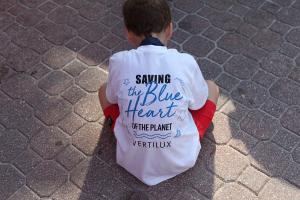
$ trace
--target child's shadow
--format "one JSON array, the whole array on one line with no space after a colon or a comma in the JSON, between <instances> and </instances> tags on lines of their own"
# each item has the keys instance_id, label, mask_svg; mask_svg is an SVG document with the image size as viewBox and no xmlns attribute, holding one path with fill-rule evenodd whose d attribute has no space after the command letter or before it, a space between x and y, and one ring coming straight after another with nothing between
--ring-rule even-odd
<instances>
[{"instance_id":1,"label":"child's shadow","mask_svg":"<svg viewBox=\"0 0 300 200\"><path fill-rule=\"evenodd\" d=\"M155 186L149 187L138 180L132 175L127 172L121 167L116 164L116 140L112 132L109 130L107 121L105 121L98 142L97 146L91 159L82 163L72 172L71 179L74 183L82 189L79 200L117 199L123 200L130 199L140 200L153 199L190 199L193 197L197 197L197 199L210 199L215 191L221 184L208 170L206 166L208 160L213 154L215 150L215 144L206 139L203 140L200 154L195 167L182 174L161 183Z\"/></svg>"}]
</instances>

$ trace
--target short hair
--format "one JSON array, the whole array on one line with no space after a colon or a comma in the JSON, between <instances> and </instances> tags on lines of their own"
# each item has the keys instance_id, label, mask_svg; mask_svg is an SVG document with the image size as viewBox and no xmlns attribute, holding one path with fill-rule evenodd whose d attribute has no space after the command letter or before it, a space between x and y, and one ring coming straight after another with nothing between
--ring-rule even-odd
<instances>
[{"instance_id":1,"label":"short hair","mask_svg":"<svg viewBox=\"0 0 300 200\"><path fill-rule=\"evenodd\" d=\"M149 36L153 33L159 33L165 30L171 22L171 12L168 3L164 0L126 0L123 6L123 13L125 25L128 30L134 33L139 36Z\"/></svg>"}]
</instances>

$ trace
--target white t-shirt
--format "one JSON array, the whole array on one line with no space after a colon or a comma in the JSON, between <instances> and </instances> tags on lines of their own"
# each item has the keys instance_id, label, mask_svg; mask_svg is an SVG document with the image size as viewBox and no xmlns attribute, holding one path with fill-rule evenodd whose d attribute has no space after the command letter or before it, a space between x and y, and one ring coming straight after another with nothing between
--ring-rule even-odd
<instances>
[{"instance_id":1,"label":"white t-shirt","mask_svg":"<svg viewBox=\"0 0 300 200\"><path fill-rule=\"evenodd\" d=\"M194 166L196 161L201 147L198 132L196 126L188 109L196 110L201 108L205 103L208 97L208 88L197 63L193 57L189 54L181 53L174 49L168 49L162 46L146 45L133 50L120 52L115 54L110 58L109 65L109 76L106 93L107 99L111 104L118 104L120 111L120 115L116 121L114 132L117 139L117 163L147 185L154 185L179 174Z\"/></svg>"}]
</instances>

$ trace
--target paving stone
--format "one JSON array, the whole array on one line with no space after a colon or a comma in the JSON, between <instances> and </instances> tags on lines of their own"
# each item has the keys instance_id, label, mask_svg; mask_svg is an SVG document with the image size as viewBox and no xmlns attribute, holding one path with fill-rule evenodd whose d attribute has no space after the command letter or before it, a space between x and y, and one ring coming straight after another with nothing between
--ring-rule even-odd
<instances>
[{"instance_id":1,"label":"paving stone","mask_svg":"<svg viewBox=\"0 0 300 200\"><path fill-rule=\"evenodd\" d=\"M75 60L63 68L64 70L65 71L74 77L78 76L79 74L87 68L87 66L80 62L76 60Z\"/></svg>"},{"instance_id":2,"label":"paving stone","mask_svg":"<svg viewBox=\"0 0 300 200\"><path fill-rule=\"evenodd\" d=\"M295 59L296 65L300 66L300 55Z\"/></svg>"},{"instance_id":3,"label":"paving stone","mask_svg":"<svg viewBox=\"0 0 300 200\"><path fill-rule=\"evenodd\" d=\"M233 99L237 101L250 108L256 108L260 106L266 99L267 96L266 91L264 88L252 82L248 81L242 81L238 86L231 94Z\"/></svg>"},{"instance_id":4,"label":"paving stone","mask_svg":"<svg viewBox=\"0 0 300 200\"><path fill-rule=\"evenodd\" d=\"M0 157L0 161L3 162L9 162L16 158L20 153L26 149L27 143L27 138L25 137L19 132L15 130L10 130L8 131L1 131L0 138L0 153L1 151Z\"/></svg>"},{"instance_id":5,"label":"paving stone","mask_svg":"<svg viewBox=\"0 0 300 200\"><path fill-rule=\"evenodd\" d=\"M23 48L12 54L10 54L7 58L7 62L6 62L9 66L18 72L24 72L30 70L33 66L39 62L39 54L38 54L32 50L27 48Z\"/></svg>"},{"instance_id":6,"label":"paving stone","mask_svg":"<svg viewBox=\"0 0 300 200\"><path fill-rule=\"evenodd\" d=\"M40 79L50 72L51 71L48 67L41 63L38 63L38 64L34 66L35 67L31 69L29 73L30 75L36 79Z\"/></svg>"},{"instance_id":7,"label":"paving stone","mask_svg":"<svg viewBox=\"0 0 300 200\"><path fill-rule=\"evenodd\" d=\"M223 64L230 56L230 54L229 54L224 51L220 49L215 49L209 56L208 58L219 64Z\"/></svg>"},{"instance_id":8,"label":"paving stone","mask_svg":"<svg viewBox=\"0 0 300 200\"><path fill-rule=\"evenodd\" d=\"M275 136L276 137L273 137L272 141L282 147L288 151L290 151L297 145L300 140L300 138L296 135L284 129L280 129L282 130L279 130Z\"/></svg>"},{"instance_id":9,"label":"paving stone","mask_svg":"<svg viewBox=\"0 0 300 200\"><path fill-rule=\"evenodd\" d=\"M101 44L106 47L110 49L114 48L115 47L122 42L122 40L116 36L112 34L109 34L109 35L101 40L100 43ZM173 38L176 37L176 32L174 32Z\"/></svg>"},{"instance_id":10,"label":"paving stone","mask_svg":"<svg viewBox=\"0 0 300 200\"><path fill-rule=\"evenodd\" d=\"M58 6L54 3L50 1L48 1L46 2L37 8L40 8L38 9L46 13L49 13L57 7Z\"/></svg>"},{"instance_id":11,"label":"paving stone","mask_svg":"<svg viewBox=\"0 0 300 200\"><path fill-rule=\"evenodd\" d=\"M54 71L52 72L41 80L40 81L38 85L38 86L49 94L52 95L57 95L64 91L64 90L72 85L72 78L65 73L61 71Z\"/></svg>"},{"instance_id":12,"label":"paving stone","mask_svg":"<svg viewBox=\"0 0 300 200\"><path fill-rule=\"evenodd\" d=\"M177 0L174 2L174 6L183 11L189 13L195 12L196 11L203 7L203 2L196 0Z\"/></svg>"},{"instance_id":13,"label":"paving stone","mask_svg":"<svg viewBox=\"0 0 300 200\"><path fill-rule=\"evenodd\" d=\"M283 77L287 75L290 72L294 65L293 64L292 60L289 59L285 56L281 54L275 53L273 54L271 54L262 60L261 67L262 68L267 71L279 77Z\"/></svg>"},{"instance_id":14,"label":"paving stone","mask_svg":"<svg viewBox=\"0 0 300 200\"><path fill-rule=\"evenodd\" d=\"M70 50L62 46L55 46L46 53L43 58L43 62L53 69L59 69L63 67L67 64L71 62L75 57L75 54Z\"/></svg>"},{"instance_id":15,"label":"paving stone","mask_svg":"<svg viewBox=\"0 0 300 200\"><path fill-rule=\"evenodd\" d=\"M294 161L298 163L300 163L300 144L297 145L299 146L295 149L294 150L292 156Z\"/></svg>"},{"instance_id":16,"label":"paving stone","mask_svg":"<svg viewBox=\"0 0 300 200\"><path fill-rule=\"evenodd\" d=\"M176 22L177 22L186 14L180 10L179 10L174 7L172 7L171 10L172 19Z\"/></svg>"},{"instance_id":17,"label":"paving stone","mask_svg":"<svg viewBox=\"0 0 300 200\"><path fill-rule=\"evenodd\" d=\"M35 111L36 116L47 125L54 125L58 123L62 119L72 111L71 108L72 110L71 104L61 98L54 97L48 99L36 110Z\"/></svg>"},{"instance_id":18,"label":"paving stone","mask_svg":"<svg viewBox=\"0 0 300 200\"><path fill-rule=\"evenodd\" d=\"M279 79L269 90L271 96L287 104L292 105L299 105L300 103L300 87L297 85L292 81L288 79Z\"/></svg>"},{"instance_id":19,"label":"paving stone","mask_svg":"<svg viewBox=\"0 0 300 200\"><path fill-rule=\"evenodd\" d=\"M241 129L258 139L262 140L266 140L271 138L277 132L279 128L279 124L277 120L275 120L269 116L257 110L254 110L249 112L246 116L240 123L240 125Z\"/></svg>"},{"instance_id":20,"label":"paving stone","mask_svg":"<svg viewBox=\"0 0 300 200\"><path fill-rule=\"evenodd\" d=\"M33 8L37 7L38 6L44 2L44 0L20 0L19 2L23 4L28 7Z\"/></svg>"},{"instance_id":21,"label":"paving stone","mask_svg":"<svg viewBox=\"0 0 300 200\"><path fill-rule=\"evenodd\" d=\"M257 61L259 61L265 57L267 56L267 52L262 49L254 45L250 44L250 45L246 47L244 51L241 53L245 56L249 58L253 59Z\"/></svg>"},{"instance_id":22,"label":"paving stone","mask_svg":"<svg viewBox=\"0 0 300 200\"><path fill-rule=\"evenodd\" d=\"M0 200L5 200L13 194L20 188L25 184L25 177L22 176L22 175L9 165L4 164L0 164L0 191L1 197L0 195Z\"/></svg>"},{"instance_id":23,"label":"paving stone","mask_svg":"<svg viewBox=\"0 0 300 200\"><path fill-rule=\"evenodd\" d=\"M278 118L286 109L287 108L286 104L283 103L279 101L278 100L271 97L270 98L265 101L265 102L261 107L261 109L273 116Z\"/></svg>"},{"instance_id":24,"label":"paving stone","mask_svg":"<svg viewBox=\"0 0 300 200\"><path fill-rule=\"evenodd\" d=\"M299 188L300 186L300 172L299 174L300 169L300 165L298 165L295 163L291 164L284 175L284 178L290 182L294 184Z\"/></svg>"},{"instance_id":25,"label":"paving stone","mask_svg":"<svg viewBox=\"0 0 300 200\"><path fill-rule=\"evenodd\" d=\"M100 107L98 95L94 94L89 94L83 98L78 102L76 104L74 109L76 113L82 117L86 120L90 122L92 122L96 121L102 116L101 107Z\"/></svg>"},{"instance_id":26,"label":"paving stone","mask_svg":"<svg viewBox=\"0 0 300 200\"><path fill-rule=\"evenodd\" d=\"M95 194L99 195L104 196L108 199L115 199L118 197L125 197L132 192L130 192L129 188L115 178L114 177L110 168L102 161L98 159L94 158L95 159L88 159L82 162L72 171L71 176L71 181L75 183L78 186L84 191L90 194ZM113 189L118 187L118 190Z\"/></svg>"},{"instance_id":27,"label":"paving stone","mask_svg":"<svg viewBox=\"0 0 300 200\"><path fill-rule=\"evenodd\" d=\"M267 11L273 14L276 14L281 7L276 4L269 2L265 2L261 7L260 9Z\"/></svg>"},{"instance_id":28,"label":"paving stone","mask_svg":"<svg viewBox=\"0 0 300 200\"><path fill-rule=\"evenodd\" d=\"M217 12L217 10L212 8L205 5L196 13L199 15L203 17L208 18L208 16L209 16Z\"/></svg>"},{"instance_id":29,"label":"paving stone","mask_svg":"<svg viewBox=\"0 0 300 200\"><path fill-rule=\"evenodd\" d=\"M19 14L24 12L25 10L25 12L29 9L21 4L17 4L15 5L8 10L9 13L15 16L18 16Z\"/></svg>"},{"instance_id":30,"label":"paving stone","mask_svg":"<svg viewBox=\"0 0 300 200\"><path fill-rule=\"evenodd\" d=\"M224 65L224 70L231 74L231 75L235 76L240 79L248 79L252 77L257 70L258 68L258 63L257 63L254 61L243 56L238 55L233 57Z\"/></svg>"},{"instance_id":31,"label":"paving stone","mask_svg":"<svg viewBox=\"0 0 300 200\"><path fill-rule=\"evenodd\" d=\"M300 47L300 35L299 37L300 32L300 28L298 28L291 30L287 35L286 37L287 41L288 41L293 44L299 47Z\"/></svg>"},{"instance_id":32,"label":"paving stone","mask_svg":"<svg viewBox=\"0 0 300 200\"><path fill-rule=\"evenodd\" d=\"M13 24L14 20L14 18L10 15L6 14L8 13L0 12L0 27L1 27L0 29L4 29L12 24Z\"/></svg>"},{"instance_id":33,"label":"paving stone","mask_svg":"<svg viewBox=\"0 0 300 200\"><path fill-rule=\"evenodd\" d=\"M26 9L18 15L16 19L17 21L17 22L26 27L31 27L37 24L42 21L45 16L43 13L36 9Z\"/></svg>"},{"instance_id":34,"label":"paving stone","mask_svg":"<svg viewBox=\"0 0 300 200\"><path fill-rule=\"evenodd\" d=\"M276 77L270 73L268 73L262 70L259 70L252 78L253 81L267 88L268 88L276 81Z\"/></svg>"},{"instance_id":35,"label":"paving stone","mask_svg":"<svg viewBox=\"0 0 300 200\"><path fill-rule=\"evenodd\" d=\"M75 30L70 27L66 25L60 24L56 24L52 22L46 20L37 25L36 28L40 31L45 34L45 38L56 45L62 45L64 44L74 37L75 37L76 33Z\"/></svg>"},{"instance_id":36,"label":"paving stone","mask_svg":"<svg viewBox=\"0 0 300 200\"><path fill-rule=\"evenodd\" d=\"M233 132L232 133L232 138L229 143L230 146L240 152L245 155L248 155L255 145L257 144L258 140L250 135L243 131L235 131Z\"/></svg>"},{"instance_id":37,"label":"paving stone","mask_svg":"<svg viewBox=\"0 0 300 200\"><path fill-rule=\"evenodd\" d=\"M300 50L300 49L294 46L289 43L283 43L281 46L280 53L281 53L291 58L294 58L299 54Z\"/></svg>"},{"instance_id":38,"label":"paving stone","mask_svg":"<svg viewBox=\"0 0 300 200\"><path fill-rule=\"evenodd\" d=\"M51 194L59 188L66 182L68 177L66 171L56 163L53 161L45 161L43 162L37 166L34 171L27 176L27 185L36 192L39 196L44 197L50 196Z\"/></svg>"},{"instance_id":39,"label":"paving stone","mask_svg":"<svg viewBox=\"0 0 300 200\"><path fill-rule=\"evenodd\" d=\"M220 89L220 93L219 98L217 104L217 110L219 111L225 103L229 100L230 96L226 91L221 88Z\"/></svg>"},{"instance_id":40,"label":"paving stone","mask_svg":"<svg viewBox=\"0 0 300 200\"><path fill-rule=\"evenodd\" d=\"M244 18L245 22L246 22L253 25L258 28L261 29L268 27L273 21L275 19L273 15L267 12L260 10L250 10L245 16Z\"/></svg>"},{"instance_id":41,"label":"paving stone","mask_svg":"<svg viewBox=\"0 0 300 200\"><path fill-rule=\"evenodd\" d=\"M94 4L90 3L92 4L88 4L80 8L79 11L80 15L89 20L94 21L98 20L106 14L106 11L104 6L100 4Z\"/></svg>"},{"instance_id":42,"label":"paving stone","mask_svg":"<svg viewBox=\"0 0 300 200\"><path fill-rule=\"evenodd\" d=\"M231 14L227 12L217 12L208 16L208 18L212 24L219 28L224 30L227 31L233 31L237 30L237 29L241 23L242 22L240 18Z\"/></svg>"},{"instance_id":43,"label":"paving stone","mask_svg":"<svg viewBox=\"0 0 300 200\"><path fill-rule=\"evenodd\" d=\"M257 31L255 27L251 25L246 23L242 23L238 28L237 32L247 37L248 38L250 38L255 35Z\"/></svg>"},{"instance_id":44,"label":"paving stone","mask_svg":"<svg viewBox=\"0 0 300 200\"><path fill-rule=\"evenodd\" d=\"M249 157L251 164L252 165L261 170L265 173L270 176L274 176L276 177L282 175L283 171L288 167L291 160L289 156L286 151L275 144L268 141L269 142L261 142L257 145L254 148L251 152L251 154Z\"/></svg>"},{"instance_id":45,"label":"paving stone","mask_svg":"<svg viewBox=\"0 0 300 200\"><path fill-rule=\"evenodd\" d=\"M278 13L277 18L281 21L292 26L299 26L300 24L300 14L298 9L292 8L285 8L283 9Z\"/></svg>"},{"instance_id":46,"label":"paving stone","mask_svg":"<svg viewBox=\"0 0 300 200\"><path fill-rule=\"evenodd\" d=\"M296 0L292 6L295 8L300 9L300 1L298 0Z\"/></svg>"},{"instance_id":47,"label":"paving stone","mask_svg":"<svg viewBox=\"0 0 300 200\"><path fill-rule=\"evenodd\" d=\"M88 1L76 0L74 0L67 5L75 9L79 9L84 6L88 5Z\"/></svg>"},{"instance_id":48,"label":"paving stone","mask_svg":"<svg viewBox=\"0 0 300 200\"><path fill-rule=\"evenodd\" d=\"M232 136L232 132L234 132L238 130L238 124L227 116L221 113L216 113L214 116L212 123L214 124L214 127L212 131L208 131L207 137L209 138L217 144L225 144L230 140Z\"/></svg>"},{"instance_id":49,"label":"paving stone","mask_svg":"<svg viewBox=\"0 0 300 200\"><path fill-rule=\"evenodd\" d=\"M85 124L85 121L80 117L74 113L73 112L70 114L59 123L59 127L64 131L70 135L73 135L75 132L76 131Z\"/></svg>"},{"instance_id":50,"label":"paving stone","mask_svg":"<svg viewBox=\"0 0 300 200\"><path fill-rule=\"evenodd\" d=\"M253 37L252 41L255 45L264 49L268 51L274 51L279 50L281 45L283 41L280 35L274 32L270 31L266 29L263 29L263 30L259 32Z\"/></svg>"},{"instance_id":51,"label":"paving stone","mask_svg":"<svg viewBox=\"0 0 300 200\"><path fill-rule=\"evenodd\" d=\"M43 129L37 134L32 138L30 144L32 149L42 156L45 159L51 159L55 157L63 148L69 144L69 140L64 133L63 133L58 129L53 127L49 127Z\"/></svg>"},{"instance_id":52,"label":"paving stone","mask_svg":"<svg viewBox=\"0 0 300 200\"><path fill-rule=\"evenodd\" d=\"M248 13L249 10L250 9L240 4L234 4L229 10L230 12L241 17L242 17L247 13Z\"/></svg>"},{"instance_id":53,"label":"paving stone","mask_svg":"<svg viewBox=\"0 0 300 200\"><path fill-rule=\"evenodd\" d=\"M216 149L214 156L213 156L209 159L209 163L208 166L211 171L221 177L226 181L233 181L237 179L240 174L246 167L249 163L248 159L243 155L239 153L231 148L227 146L217 146ZM217 195L220 190L219 189L216 193Z\"/></svg>"},{"instance_id":54,"label":"paving stone","mask_svg":"<svg viewBox=\"0 0 300 200\"><path fill-rule=\"evenodd\" d=\"M73 0L53 0L54 2L60 5L65 5L71 2Z\"/></svg>"},{"instance_id":55,"label":"paving stone","mask_svg":"<svg viewBox=\"0 0 300 200\"><path fill-rule=\"evenodd\" d=\"M85 125L77 131L76 132L72 137L72 141L73 145L87 155L91 156L92 155L96 152L98 147L98 143L100 142L101 136L101 130L102 126L97 123L88 123Z\"/></svg>"},{"instance_id":56,"label":"paving stone","mask_svg":"<svg viewBox=\"0 0 300 200\"><path fill-rule=\"evenodd\" d=\"M188 52L190 52L196 56L201 57L205 57L214 47L214 43L213 43L206 39L200 36L192 36L188 41L183 44L183 49Z\"/></svg>"},{"instance_id":57,"label":"paving stone","mask_svg":"<svg viewBox=\"0 0 300 200\"><path fill-rule=\"evenodd\" d=\"M218 65L206 59L202 60L199 60L198 63L199 67L200 66L201 71L203 75L206 80L212 80L216 78L222 71L221 67Z\"/></svg>"},{"instance_id":58,"label":"paving stone","mask_svg":"<svg viewBox=\"0 0 300 200\"><path fill-rule=\"evenodd\" d=\"M220 111L223 113L236 121L239 121L248 113L248 109L241 105L231 100L229 101L227 101L226 104L222 107Z\"/></svg>"},{"instance_id":59,"label":"paving stone","mask_svg":"<svg viewBox=\"0 0 300 200\"><path fill-rule=\"evenodd\" d=\"M200 33L206 29L208 26L209 28L209 24L208 20L205 19L196 15L187 15L178 23L179 27L180 28L186 31L191 33L192 34L196 34Z\"/></svg>"},{"instance_id":60,"label":"paving stone","mask_svg":"<svg viewBox=\"0 0 300 200\"><path fill-rule=\"evenodd\" d=\"M290 130L299 135L300 135L300 124L298 123L297 123L299 119L300 115L300 108L297 106L291 106L293 107L289 107L288 109L281 118L281 123L283 126L284 127Z\"/></svg>"},{"instance_id":61,"label":"paving stone","mask_svg":"<svg viewBox=\"0 0 300 200\"><path fill-rule=\"evenodd\" d=\"M124 31L120 31L120 30L124 30L125 26L123 22L120 22L118 23L114 26L112 27L111 32L115 34L122 39L126 40L126 34L125 36Z\"/></svg>"},{"instance_id":62,"label":"paving stone","mask_svg":"<svg viewBox=\"0 0 300 200\"><path fill-rule=\"evenodd\" d=\"M13 7L13 3L10 1L3 0L1 1L0 2L0 11L4 11L11 7L12 5Z\"/></svg>"},{"instance_id":63,"label":"paving stone","mask_svg":"<svg viewBox=\"0 0 300 200\"><path fill-rule=\"evenodd\" d=\"M86 96L86 94L82 89L77 86L73 86L71 87L62 94L62 97L69 101L71 104L75 104L77 102L82 98Z\"/></svg>"},{"instance_id":64,"label":"paving stone","mask_svg":"<svg viewBox=\"0 0 300 200\"><path fill-rule=\"evenodd\" d=\"M72 18L76 15L76 11L68 7L64 6L63 7L59 7L57 8L48 15L48 19L49 19L55 22L55 23L62 24L67 24L71 19Z\"/></svg>"},{"instance_id":65,"label":"paving stone","mask_svg":"<svg viewBox=\"0 0 300 200\"><path fill-rule=\"evenodd\" d=\"M6 48L9 44L9 40L10 41L7 35L1 32L0 33L0 50L2 50Z\"/></svg>"},{"instance_id":66,"label":"paving stone","mask_svg":"<svg viewBox=\"0 0 300 200\"><path fill-rule=\"evenodd\" d=\"M249 45L249 41L245 38L239 34L233 33L229 33L225 35L218 41L218 47L219 47L233 54L239 54L243 52L246 46L247 47Z\"/></svg>"},{"instance_id":67,"label":"paving stone","mask_svg":"<svg viewBox=\"0 0 300 200\"><path fill-rule=\"evenodd\" d=\"M184 188L179 191L174 195L172 199L177 200L185 199L186 200L207 200L207 198L198 192L194 189L190 187L185 187L187 188Z\"/></svg>"},{"instance_id":68,"label":"paving stone","mask_svg":"<svg viewBox=\"0 0 300 200\"><path fill-rule=\"evenodd\" d=\"M85 26L89 23L88 20L87 20L79 15L80 14L78 14L74 15L71 19L70 17L70 20L68 20L67 24L73 28L77 30L79 30Z\"/></svg>"},{"instance_id":69,"label":"paving stone","mask_svg":"<svg viewBox=\"0 0 300 200\"><path fill-rule=\"evenodd\" d=\"M72 183L71 182L67 182L67 183L60 187L51 197L53 200L66 199L71 200L75 200L82 199L81 193L82 191L76 186Z\"/></svg>"},{"instance_id":70,"label":"paving stone","mask_svg":"<svg viewBox=\"0 0 300 200\"><path fill-rule=\"evenodd\" d=\"M239 80L231 76L226 73L222 73L218 78L216 81L217 85L218 85L228 91L234 90L233 89L239 82Z\"/></svg>"},{"instance_id":71,"label":"paving stone","mask_svg":"<svg viewBox=\"0 0 300 200\"><path fill-rule=\"evenodd\" d=\"M231 183L227 184L215 193L214 199L219 200L223 199L240 200L257 200L258 198L251 192L247 189L236 183Z\"/></svg>"},{"instance_id":72,"label":"paving stone","mask_svg":"<svg viewBox=\"0 0 300 200\"><path fill-rule=\"evenodd\" d=\"M281 179L273 178L268 182L259 194L258 197L261 199L266 199L279 200L283 199L288 200L299 199L300 197L299 188L296 187L285 181Z\"/></svg>"},{"instance_id":73,"label":"paving stone","mask_svg":"<svg viewBox=\"0 0 300 200\"><path fill-rule=\"evenodd\" d=\"M108 29L104 26L98 23L91 23L87 25L79 31L79 36L88 41L92 43L92 42L96 42L102 39L107 35L108 35Z\"/></svg>"},{"instance_id":74,"label":"paving stone","mask_svg":"<svg viewBox=\"0 0 300 200\"><path fill-rule=\"evenodd\" d=\"M205 30L202 34L204 36L214 41L215 41L220 38L223 34L223 31L217 28L213 27L209 27L209 28Z\"/></svg>"},{"instance_id":75,"label":"paving stone","mask_svg":"<svg viewBox=\"0 0 300 200\"><path fill-rule=\"evenodd\" d=\"M56 160L61 164L68 170L70 170L74 167L81 161L85 158L84 155L71 145L70 144L67 148L56 157Z\"/></svg>"},{"instance_id":76,"label":"paving stone","mask_svg":"<svg viewBox=\"0 0 300 200\"><path fill-rule=\"evenodd\" d=\"M38 154L33 151L29 148L26 149L28 150L23 151L13 162L14 165L21 171L25 174L27 174L35 168L39 163L43 161L38 155Z\"/></svg>"},{"instance_id":77,"label":"paving stone","mask_svg":"<svg viewBox=\"0 0 300 200\"><path fill-rule=\"evenodd\" d=\"M102 62L107 58L108 58L110 54L109 51L102 47L96 44L90 44L80 51L77 58L88 65L94 66L98 65Z\"/></svg>"},{"instance_id":78,"label":"paving stone","mask_svg":"<svg viewBox=\"0 0 300 200\"><path fill-rule=\"evenodd\" d=\"M95 92L99 90L100 86L101 85L106 82L107 78L107 73L104 72L98 68L89 68L83 72L76 78L76 82L80 87L89 92Z\"/></svg>"},{"instance_id":79,"label":"paving stone","mask_svg":"<svg viewBox=\"0 0 300 200\"><path fill-rule=\"evenodd\" d=\"M290 30L290 26L286 24L279 21L275 21L270 28L270 30L274 31L275 32L281 34L279 35L284 35L286 33Z\"/></svg>"},{"instance_id":80,"label":"paving stone","mask_svg":"<svg viewBox=\"0 0 300 200\"><path fill-rule=\"evenodd\" d=\"M37 200L41 199L31 190L28 187L24 186L22 187L8 199L11 200L18 200L22 199L31 200Z\"/></svg>"},{"instance_id":81,"label":"paving stone","mask_svg":"<svg viewBox=\"0 0 300 200\"><path fill-rule=\"evenodd\" d=\"M242 4L251 8L257 8L261 5L264 3L260 0L250 0L252 1L244 0L238 0L238 2Z\"/></svg>"},{"instance_id":82,"label":"paving stone","mask_svg":"<svg viewBox=\"0 0 300 200\"><path fill-rule=\"evenodd\" d=\"M299 84L300 82L300 68L296 67L294 67L294 68L291 72L288 77L293 80L298 82Z\"/></svg>"},{"instance_id":83,"label":"paving stone","mask_svg":"<svg viewBox=\"0 0 300 200\"><path fill-rule=\"evenodd\" d=\"M251 166L250 166L246 168L246 169L241 175L238 180L241 183L253 191L257 194L259 193L259 192L266 183L268 179L268 176L260 172Z\"/></svg>"},{"instance_id":84,"label":"paving stone","mask_svg":"<svg viewBox=\"0 0 300 200\"><path fill-rule=\"evenodd\" d=\"M26 93L28 93L31 91L34 86L34 79L30 77L23 74L18 74L14 75L1 84L1 89L13 98L15 98L22 99Z\"/></svg>"},{"instance_id":85,"label":"paving stone","mask_svg":"<svg viewBox=\"0 0 300 200\"><path fill-rule=\"evenodd\" d=\"M35 119L34 119L32 110L24 101L20 100L15 100L17 101L10 101L4 104L0 112L1 116L3 116L4 117L0 118L0 122L8 128L13 129L17 129L28 136L35 133L39 127L38 126Z\"/></svg>"},{"instance_id":86,"label":"paving stone","mask_svg":"<svg viewBox=\"0 0 300 200\"><path fill-rule=\"evenodd\" d=\"M102 23L107 26L110 27L114 26L115 25L120 22L120 19L114 15L113 14L109 14L105 16L101 19L101 23ZM172 16L174 20L174 15L172 15Z\"/></svg>"},{"instance_id":87,"label":"paving stone","mask_svg":"<svg viewBox=\"0 0 300 200\"><path fill-rule=\"evenodd\" d=\"M212 7L219 10L226 10L230 8L234 3L234 1L232 0L210 0L212 1L208 1L207 4Z\"/></svg>"},{"instance_id":88,"label":"paving stone","mask_svg":"<svg viewBox=\"0 0 300 200\"><path fill-rule=\"evenodd\" d=\"M87 45L88 43L88 42L84 40L79 37L76 37L66 44L66 48L67 47L71 50L75 52L77 52Z\"/></svg>"}]
</instances>

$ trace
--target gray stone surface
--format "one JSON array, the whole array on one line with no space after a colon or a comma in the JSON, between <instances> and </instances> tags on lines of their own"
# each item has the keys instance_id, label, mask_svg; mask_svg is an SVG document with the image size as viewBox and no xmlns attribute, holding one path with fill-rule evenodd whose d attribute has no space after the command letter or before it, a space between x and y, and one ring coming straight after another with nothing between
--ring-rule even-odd
<instances>
[{"instance_id":1,"label":"gray stone surface","mask_svg":"<svg viewBox=\"0 0 300 200\"><path fill-rule=\"evenodd\" d=\"M92 200L137 198L145 195L152 199L262 199L281 199L290 200L299 199L299 180L300 148L299 144L300 66L299 26L300 22L300 0L180 0L168 1L173 16L174 33L168 47L192 54L199 65L205 79L212 79L219 85L221 94L217 104L217 112L212 124L201 142L202 148L195 166L186 172L155 186L149 187L139 181L116 163L116 141L112 132L108 127L99 104L97 92L99 87L107 78L109 56L119 51L133 49L126 39L122 16L122 0L0 0L0 199L57 200Z\"/></svg>"}]
</instances>

